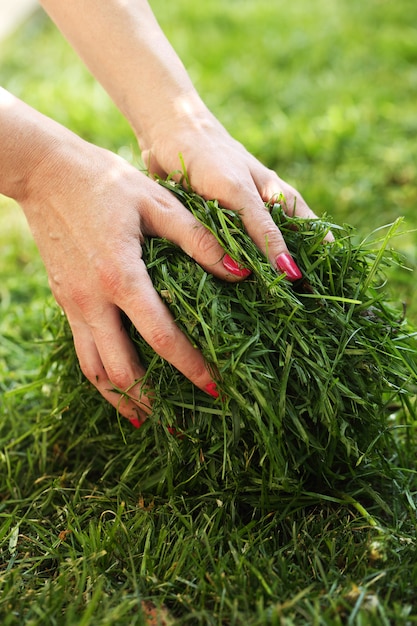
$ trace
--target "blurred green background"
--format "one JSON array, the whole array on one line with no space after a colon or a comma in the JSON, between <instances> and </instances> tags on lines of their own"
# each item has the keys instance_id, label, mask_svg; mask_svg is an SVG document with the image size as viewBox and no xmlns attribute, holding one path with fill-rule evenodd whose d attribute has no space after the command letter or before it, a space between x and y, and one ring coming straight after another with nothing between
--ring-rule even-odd
<instances>
[{"instance_id":1,"label":"blurred green background","mask_svg":"<svg viewBox=\"0 0 417 626\"><path fill-rule=\"evenodd\" d=\"M316 213L328 213L336 222L353 224L361 237L401 215L405 217L404 230L412 231L417 200L417 3L413 0L295 0L291 2L263 0L207 0L204 4L183 0L172 3L154 0L152 6L164 30L186 66L203 98L232 134L266 164L299 189ZM138 153L130 128L45 15L40 10L0 47L0 83L22 99L91 141L114 150L130 159ZM15 286L17 273L22 299L29 279L32 305L36 307L36 293L45 298L46 282L36 251L13 204L2 198L0 204L0 242L2 249L3 310L8 281ZM390 280L396 297L407 301L409 318L417 319L417 306L413 297L414 274L396 270ZM396 248L404 253L408 267L415 266L417 232L409 232L398 239Z\"/></svg>"}]
</instances>

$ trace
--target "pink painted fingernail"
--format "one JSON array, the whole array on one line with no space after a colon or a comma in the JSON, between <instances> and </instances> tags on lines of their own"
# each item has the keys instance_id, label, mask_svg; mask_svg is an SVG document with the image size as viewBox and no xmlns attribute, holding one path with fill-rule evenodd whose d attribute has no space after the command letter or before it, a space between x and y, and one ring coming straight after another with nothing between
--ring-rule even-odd
<instances>
[{"instance_id":1,"label":"pink painted fingernail","mask_svg":"<svg viewBox=\"0 0 417 626\"><path fill-rule=\"evenodd\" d=\"M215 382L210 382L205 386L205 390L214 398L216 399L219 397L219 393L217 390L217 386Z\"/></svg>"},{"instance_id":2,"label":"pink painted fingernail","mask_svg":"<svg viewBox=\"0 0 417 626\"><path fill-rule=\"evenodd\" d=\"M248 277L251 273L251 270L242 266L242 265L231 258L229 254L225 254L222 260L223 264L227 271L236 276L244 278Z\"/></svg>"},{"instance_id":3,"label":"pink painted fingernail","mask_svg":"<svg viewBox=\"0 0 417 626\"><path fill-rule=\"evenodd\" d=\"M302 277L302 273L289 253L281 253L276 259L277 266L279 270L283 273L285 273L287 278L292 282L297 280Z\"/></svg>"}]
</instances>

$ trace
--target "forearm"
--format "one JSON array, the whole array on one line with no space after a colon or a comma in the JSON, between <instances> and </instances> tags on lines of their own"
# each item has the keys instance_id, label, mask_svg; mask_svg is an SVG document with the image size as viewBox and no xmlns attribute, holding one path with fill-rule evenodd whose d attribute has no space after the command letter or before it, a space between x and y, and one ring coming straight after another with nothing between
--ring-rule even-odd
<instances>
[{"instance_id":1,"label":"forearm","mask_svg":"<svg viewBox=\"0 0 417 626\"><path fill-rule=\"evenodd\" d=\"M8 196L21 203L30 195L36 194L39 189L52 181L46 181L47 172L51 172L56 161L55 156L57 152L70 151L72 146L77 139L75 135L57 123L36 111L5 90L0 87L0 193Z\"/></svg>"},{"instance_id":2,"label":"forearm","mask_svg":"<svg viewBox=\"0 0 417 626\"><path fill-rule=\"evenodd\" d=\"M146 0L73 0L66 2L59 0L41 0L42 5L94 75L102 84L132 126L141 144L151 145L159 126L168 122L172 117L198 120L200 114L206 116L206 110L193 85L183 65L160 28Z\"/></svg>"}]
</instances>

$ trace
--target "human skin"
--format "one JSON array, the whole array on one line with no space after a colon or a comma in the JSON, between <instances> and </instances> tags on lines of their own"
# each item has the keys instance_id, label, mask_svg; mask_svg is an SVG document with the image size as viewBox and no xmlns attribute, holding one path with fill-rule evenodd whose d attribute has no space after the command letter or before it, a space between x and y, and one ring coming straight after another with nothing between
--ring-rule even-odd
<instances>
[{"instance_id":1,"label":"human skin","mask_svg":"<svg viewBox=\"0 0 417 626\"><path fill-rule=\"evenodd\" d=\"M272 265L278 269L280 255L289 253L282 235L263 204L283 192L289 209L301 217L316 217L296 190L263 165L232 137L208 109L194 87L183 65L159 26L146 0L72 0L66 3L59 0L42 0L42 5L95 76L102 84L131 125L137 137L144 162L150 172L163 176L182 169L181 156L193 189L204 197L218 199L222 206L239 211L248 234L263 252L267 252Z\"/></svg>"},{"instance_id":2,"label":"human skin","mask_svg":"<svg viewBox=\"0 0 417 626\"><path fill-rule=\"evenodd\" d=\"M45 264L53 294L68 317L82 371L106 399L137 426L151 411L152 391L141 383L145 371L121 321L123 311L154 350L176 367L197 386L217 398L217 390L202 356L179 330L152 285L141 255L141 243L147 235L170 238L206 270L227 281L243 280L248 274L168 191L113 153L92 145L2 90L0 94L0 191L18 201L23 208ZM45 0L41 3L134 128L148 172L162 176L180 169L183 163L194 191L208 198L217 198L223 206L239 212L249 236L268 257L272 265L293 281L301 275L264 203L283 193L290 210L303 217L315 217L299 193L246 151L208 110L192 84L185 69L159 27L147 2L138 0L70 0Z\"/></svg>"},{"instance_id":3,"label":"human skin","mask_svg":"<svg viewBox=\"0 0 417 626\"><path fill-rule=\"evenodd\" d=\"M146 236L166 237L181 247L205 269L223 280L240 280L246 276L245 269L228 257L216 240L169 191L113 153L86 142L65 128L41 114L0 88L0 192L13 198L22 206L46 267L52 292L66 314L71 327L81 369L107 400L136 425L151 411L150 390L141 388L140 381L145 373L121 320L121 310L127 315L147 342L164 358L168 360L197 386L214 396L218 395L203 358L179 329L153 287L141 254L141 243ZM128 393L121 395L113 391L115 387Z\"/></svg>"}]
</instances>

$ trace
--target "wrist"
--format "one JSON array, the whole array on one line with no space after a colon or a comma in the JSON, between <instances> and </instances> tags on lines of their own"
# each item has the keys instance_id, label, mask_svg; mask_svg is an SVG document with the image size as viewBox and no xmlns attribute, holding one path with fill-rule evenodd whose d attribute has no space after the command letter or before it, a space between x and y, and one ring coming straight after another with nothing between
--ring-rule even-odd
<instances>
[{"instance_id":1,"label":"wrist","mask_svg":"<svg viewBox=\"0 0 417 626\"><path fill-rule=\"evenodd\" d=\"M54 161L54 154L62 140L59 135L61 127L22 102L3 89L0 89L0 139L2 150L0 156L0 192L22 203L42 180L41 171L45 163Z\"/></svg>"},{"instance_id":2,"label":"wrist","mask_svg":"<svg viewBox=\"0 0 417 626\"><path fill-rule=\"evenodd\" d=\"M146 125L132 125L141 151L149 152L158 157L168 146L175 147L176 157L180 153L198 143L198 136L214 136L221 131L226 131L207 107L196 92L181 94L168 101L168 105L161 109L160 114L152 117Z\"/></svg>"},{"instance_id":3,"label":"wrist","mask_svg":"<svg viewBox=\"0 0 417 626\"><path fill-rule=\"evenodd\" d=\"M89 145L69 130L33 109L4 90L0 88L0 142L2 146L0 157L0 192L12 198L22 205L26 205L28 200L38 201L30 204L38 204L55 189L65 184L65 163L75 162L82 151L82 144Z\"/></svg>"}]
</instances>

